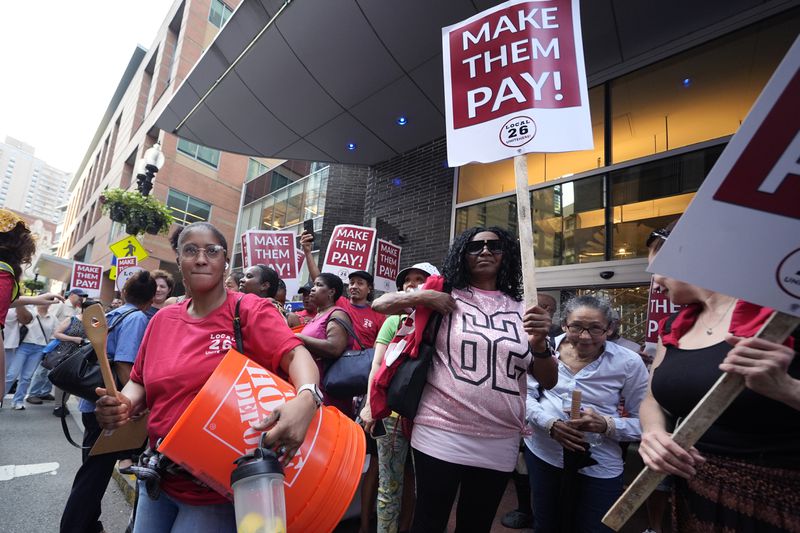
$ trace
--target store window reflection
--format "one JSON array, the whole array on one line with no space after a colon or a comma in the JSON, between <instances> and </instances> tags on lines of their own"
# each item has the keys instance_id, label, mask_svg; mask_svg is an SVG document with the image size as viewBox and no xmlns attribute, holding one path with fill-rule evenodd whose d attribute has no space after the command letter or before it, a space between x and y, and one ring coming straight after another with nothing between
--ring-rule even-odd
<instances>
[{"instance_id":1,"label":"store window reflection","mask_svg":"<svg viewBox=\"0 0 800 533\"><path fill-rule=\"evenodd\" d=\"M533 212L536 266L540 267L599 261L605 260L605 218L603 186L603 176L597 176L533 191L531 200Z\"/></svg>"},{"instance_id":2,"label":"store window reflection","mask_svg":"<svg viewBox=\"0 0 800 533\"><path fill-rule=\"evenodd\" d=\"M779 22L761 23L615 80L611 82L612 138L612 155L614 164L735 133L758 95L797 35L798 17L796 12Z\"/></svg>"},{"instance_id":3,"label":"store window reflection","mask_svg":"<svg viewBox=\"0 0 800 533\"><path fill-rule=\"evenodd\" d=\"M646 240L651 231L665 226L683 213L704 179L722 152L723 145L681 155L616 171L610 173L613 234L611 259L628 259L647 256Z\"/></svg>"}]
</instances>

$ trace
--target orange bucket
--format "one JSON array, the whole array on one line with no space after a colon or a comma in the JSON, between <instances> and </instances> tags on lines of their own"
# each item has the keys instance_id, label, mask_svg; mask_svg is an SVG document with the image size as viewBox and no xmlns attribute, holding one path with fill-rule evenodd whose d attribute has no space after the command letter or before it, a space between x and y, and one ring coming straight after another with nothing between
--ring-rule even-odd
<instances>
[{"instance_id":1,"label":"orange bucket","mask_svg":"<svg viewBox=\"0 0 800 533\"><path fill-rule=\"evenodd\" d=\"M250 424L265 417L277 407L295 396L295 389L288 383L236 351L231 349L161 444L159 450L215 490L231 498L230 475L234 468L233 460L252 451L259 445L260 433L252 429ZM346 511L358 486L365 457L365 439L361 428L335 408L322 406L312 420L305 441L285 470L285 489L287 528L291 532L328 532L334 529Z\"/></svg>"}]
</instances>

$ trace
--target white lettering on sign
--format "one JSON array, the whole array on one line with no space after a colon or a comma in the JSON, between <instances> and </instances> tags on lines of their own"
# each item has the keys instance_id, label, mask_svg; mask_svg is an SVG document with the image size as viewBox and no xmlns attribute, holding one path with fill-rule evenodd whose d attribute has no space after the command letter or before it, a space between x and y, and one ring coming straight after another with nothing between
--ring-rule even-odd
<instances>
[{"instance_id":1,"label":"white lettering on sign","mask_svg":"<svg viewBox=\"0 0 800 533\"><path fill-rule=\"evenodd\" d=\"M504 102L513 99L520 103L527 103L527 98L513 77L507 77L502 79L496 93L489 87L481 87L467 91L468 118L474 118L477 114L478 108L488 103L494 97L491 110L496 112ZM519 75L533 90L533 101L542 101L542 89L547 81L552 78L555 91L561 90L561 73L545 71L540 73L536 79L529 72L524 72ZM554 97L559 100L559 94Z\"/></svg>"},{"instance_id":2,"label":"white lettering on sign","mask_svg":"<svg viewBox=\"0 0 800 533\"><path fill-rule=\"evenodd\" d=\"M757 190L767 193L774 194L784 181L792 177L795 179L800 179L800 132L799 130L790 143Z\"/></svg>"},{"instance_id":3,"label":"white lettering on sign","mask_svg":"<svg viewBox=\"0 0 800 533\"><path fill-rule=\"evenodd\" d=\"M551 7L547 8L533 8L528 11L520 10L517 13L517 24L515 25L511 18L507 16L500 16L492 32L488 21L481 25L480 29L475 36L467 30L463 34L463 49L466 50L472 45L496 39L505 32L516 33L520 31L525 31L529 26L533 29L556 29L560 26L555 22L557 9L556 7Z\"/></svg>"}]
</instances>

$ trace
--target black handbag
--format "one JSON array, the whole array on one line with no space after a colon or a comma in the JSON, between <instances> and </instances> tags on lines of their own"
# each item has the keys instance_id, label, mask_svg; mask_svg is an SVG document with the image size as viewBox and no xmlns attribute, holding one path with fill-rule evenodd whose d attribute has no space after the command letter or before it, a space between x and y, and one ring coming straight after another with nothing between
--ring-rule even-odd
<instances>
[{"instance_id":1,"label":"black handbag","mask_svg":"<svg viewBox=\"0 0 800 533\"><path fill-rule=\"evenodd\" d=\"M349 398L366 394L374 353L374 348L365 348L350 325L336 317L332 319L341 325L350 336L355 339L361 350L347 350L338 358L332 361L325 370L322 380L323 388L328 395L340 398Z\"/></svg>"},{"instance_id":2,"label":"black handbag","mask_svg":"<svg viewBox=\"0 0 800 533\"><path fill-rule=\"evenodd\" d=\"M436 352L435 342L442 319L442 315L433 312L426 326L416 358L407 357L401 361L389 384L387 391L387 403L389 408L406 418L413 420L416 415L424 388L427 383L427 378L431 363Z\"/></svg>"},{"instance_id":3,"label":"black handbag","mask_svg":"<svg viewBox=\"0 0 800 533\"><path fill-rule=\"evenodd\" d=\"M57 387L64 391L92 402L96 402L99 398L95 392L96 388L105 386L95 351L91 343L81 346L58 363L48 374L48 379ZM133 309L121 315L108 329L109 333L129 315L139 310ZM121 389L121 385L112 367L112 372L118 389Z\"/></svg>"}]
</instances>

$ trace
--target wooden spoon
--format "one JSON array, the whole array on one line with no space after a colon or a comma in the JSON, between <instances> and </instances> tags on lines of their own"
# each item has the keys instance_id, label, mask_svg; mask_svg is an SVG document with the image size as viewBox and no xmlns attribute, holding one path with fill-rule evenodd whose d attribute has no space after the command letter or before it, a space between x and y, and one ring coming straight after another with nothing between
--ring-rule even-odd
<instances>
[{"instance_id":1,"label":"wooden spoon","mask_svg":"<svg viewBox=\"0 0 800 533\"><path fill-rule=\"evenodd\" d=\"M86 334L90 341L96 354L108 395L116 397L117 393L116 385L107 355L106 348L108 333L108 326L103 307L99 304L95 304L88 307L83 310L82 320Z\"/></svg>"}]
</instances>

